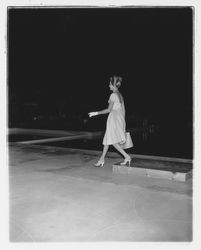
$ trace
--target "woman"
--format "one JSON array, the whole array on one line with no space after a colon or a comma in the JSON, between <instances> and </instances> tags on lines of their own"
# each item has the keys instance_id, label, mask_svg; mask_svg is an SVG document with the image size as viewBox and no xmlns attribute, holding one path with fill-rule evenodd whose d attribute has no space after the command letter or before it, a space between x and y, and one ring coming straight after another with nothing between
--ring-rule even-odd
<instances>
[{"instance_id":1,"label":"woman","mask_svg":"<svg viewBox=\"0 0 201 250\"><path fill-rule=\"evenodd\" d=\"M104 146L102 154L99 160L94 166L98 166L103 167L104 163L104 160L109 147L109 145L113 145L124 157L124 162L121 163L121 165L125 165L128 163L130 167L131 158L124 150L121 146L120 144L124 144L126 140L125 135L126 131L125 114L125 107L123 98L120 92L119 91L120 85L121 87L122 78L117 76L114 76L110 78L110 82L109 87L112 92L113 92L110 96L109 100L109 104L108 108L100 111L92 112L89 113L89 117L109 113L109 115L107 121L106 131L104 136L103 143Z\"/></svg>"}]
</instances>

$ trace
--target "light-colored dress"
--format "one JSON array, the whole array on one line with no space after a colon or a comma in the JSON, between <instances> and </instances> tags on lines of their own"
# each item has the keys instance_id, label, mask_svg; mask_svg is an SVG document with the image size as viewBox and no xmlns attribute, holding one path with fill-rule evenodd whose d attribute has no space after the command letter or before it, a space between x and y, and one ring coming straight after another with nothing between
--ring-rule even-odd
<instances>
[{"instance_id":1,"label":"light-colored dress","mask_svg":"<svg viewBox=\"0 0 201 250\"><path fill-rule=\"evenodd\" d=\"M126 124L125 121L125 112L124 103L121 103L118 94L114 93L113 93L110 96L108 103L109 102L114 102L113 107L111 111L108 116L106 128L106 131L103 140L103 145L111 145L113 144L120 143L126 140L125 135Z\"/></svg>"}]
</instances>

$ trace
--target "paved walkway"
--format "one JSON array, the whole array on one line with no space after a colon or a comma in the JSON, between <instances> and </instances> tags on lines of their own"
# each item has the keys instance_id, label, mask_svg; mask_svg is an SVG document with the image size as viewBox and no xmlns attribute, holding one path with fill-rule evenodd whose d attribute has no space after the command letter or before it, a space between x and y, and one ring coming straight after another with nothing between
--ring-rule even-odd
<instances>
[{"instance_id":1,"label":"paved walkway","mask_svg":"<svg viewBox=\"0 0 201 250\"><path fill-rule=\"evenodd\" d=\"M107 164L102 168L93 167L100 153L95 151L61 149L49 147L19 146L11 145L9 149L10 172L10 241L15 242L39 242L96 241L191 241L192 237L192 184L190 179L184 183L146 177L127 177L112 173L112 164L120 160L119 156L107 158Z\"/></svg>"}]
</instances>

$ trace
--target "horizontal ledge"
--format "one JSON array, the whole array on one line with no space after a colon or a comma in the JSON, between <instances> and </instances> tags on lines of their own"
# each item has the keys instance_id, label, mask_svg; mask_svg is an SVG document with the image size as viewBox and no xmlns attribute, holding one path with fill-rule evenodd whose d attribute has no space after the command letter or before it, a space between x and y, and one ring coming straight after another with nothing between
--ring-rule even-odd
<instances>
[{"instance_id":1,"label":"horizontal ledge","mask_svg":"<svg viewBox=\"0 0 201 250\"><path fill-rule=\"evenodd\" d=\"M165 179L173 181L177 181L184 182L191 178L192 178L192 170L189 171L184 173L178 172L173 173L172 171L163 170L155 169L143 168L133 167L129 167L117 165L113 165L113 173L117 174L130 176L132 179L132 176L138 176L156 178Z\"/></svg>"},{"instance_id":2,"label":"horizontal ledge","mask_svg":"<svg viewBox=\"0 0 201 250\"><path fill-rule=\"evenodd\" d=\"M73 135L71 136L62 137L52 138L44 139L32 140L17 142L15 143L20 144L35 144L39 143L54 142L64 141L69 140L73 140L71 139L75 140L78 139L89 138L89 135Z\"/></svg>"},{"instance_id":3,"label":"horizontal ledge","mask_svg":"<svg viewBox=\"0 0 201 250\"><path fill-rule=\"evenodd\" d=\"M190 159L179 158L171 157L166 157L160 156L148 155L132 154L130 154L131 157L136 158L143 159L147 159L161 161L177 162L184 163L188 163L192 164L194 162Z\"/></svg>"},{"instance_id":4,"label":"horizontal ledge","mask_svg":"<svg viewBox=\"0 0 201 250\"><path fill-rule=\"evenodd\" d=\"M38 129L33 129L15 128L10 128L9 127L8 132L10 135L17 134L21 134L38 135L45 135L56 136L60 136L75 135L90 135L88 136L100 135L104 132L100 131L95 132L81 131L74 131L56 130Z\"/></svg>"}]
</instances>

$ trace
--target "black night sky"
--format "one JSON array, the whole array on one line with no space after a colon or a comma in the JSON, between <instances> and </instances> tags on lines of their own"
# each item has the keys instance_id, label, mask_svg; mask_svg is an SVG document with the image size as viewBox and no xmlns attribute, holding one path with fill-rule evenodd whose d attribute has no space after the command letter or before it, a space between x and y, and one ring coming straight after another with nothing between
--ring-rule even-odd
<instances>
[{"instance_id":1,"label":"black night sky","mask_svg":"<svg viewBox=\"0 0 201 250\"><path fill-rule=\"evenodd\" d=\"M121 89L125 99L127 111L127 116L142 117L152 117L160 119L165 117L169 120L181 123L192 123L192 71L193 11L190 7L146 8L120 7L122 8L8 8L8 15L8 77L10 121L15 122L17 115L22 117L22 105L31 103L37 104L40 112L57 115L59 112L86 117L89 111L100 110L106 108L110 92L108 87L109 77L115 74L123 76L123 83ZM30 111L25 110L24 117Z\"/></svg>"},{"instance_id":2,"label":"black night sky","mask_svg":"<svg viewBox=\"0 0 201 250\"><path fill-rule=\"evenodd\" d=\"M20 95L21 100L53 102L64 100L74 111L79 113L79 108L102 108L106 106L109 93L108 80L113 73L123 76L123 85L121 90L126 100L128 113L141 114L156 114L178 112L185 113L191 111L192 93L192 8L186 8L90 8L55 8L51 9L41 8L34 8L30 9L9 9L9 83L10 91Z\"/></svg>"}]
</instances>

